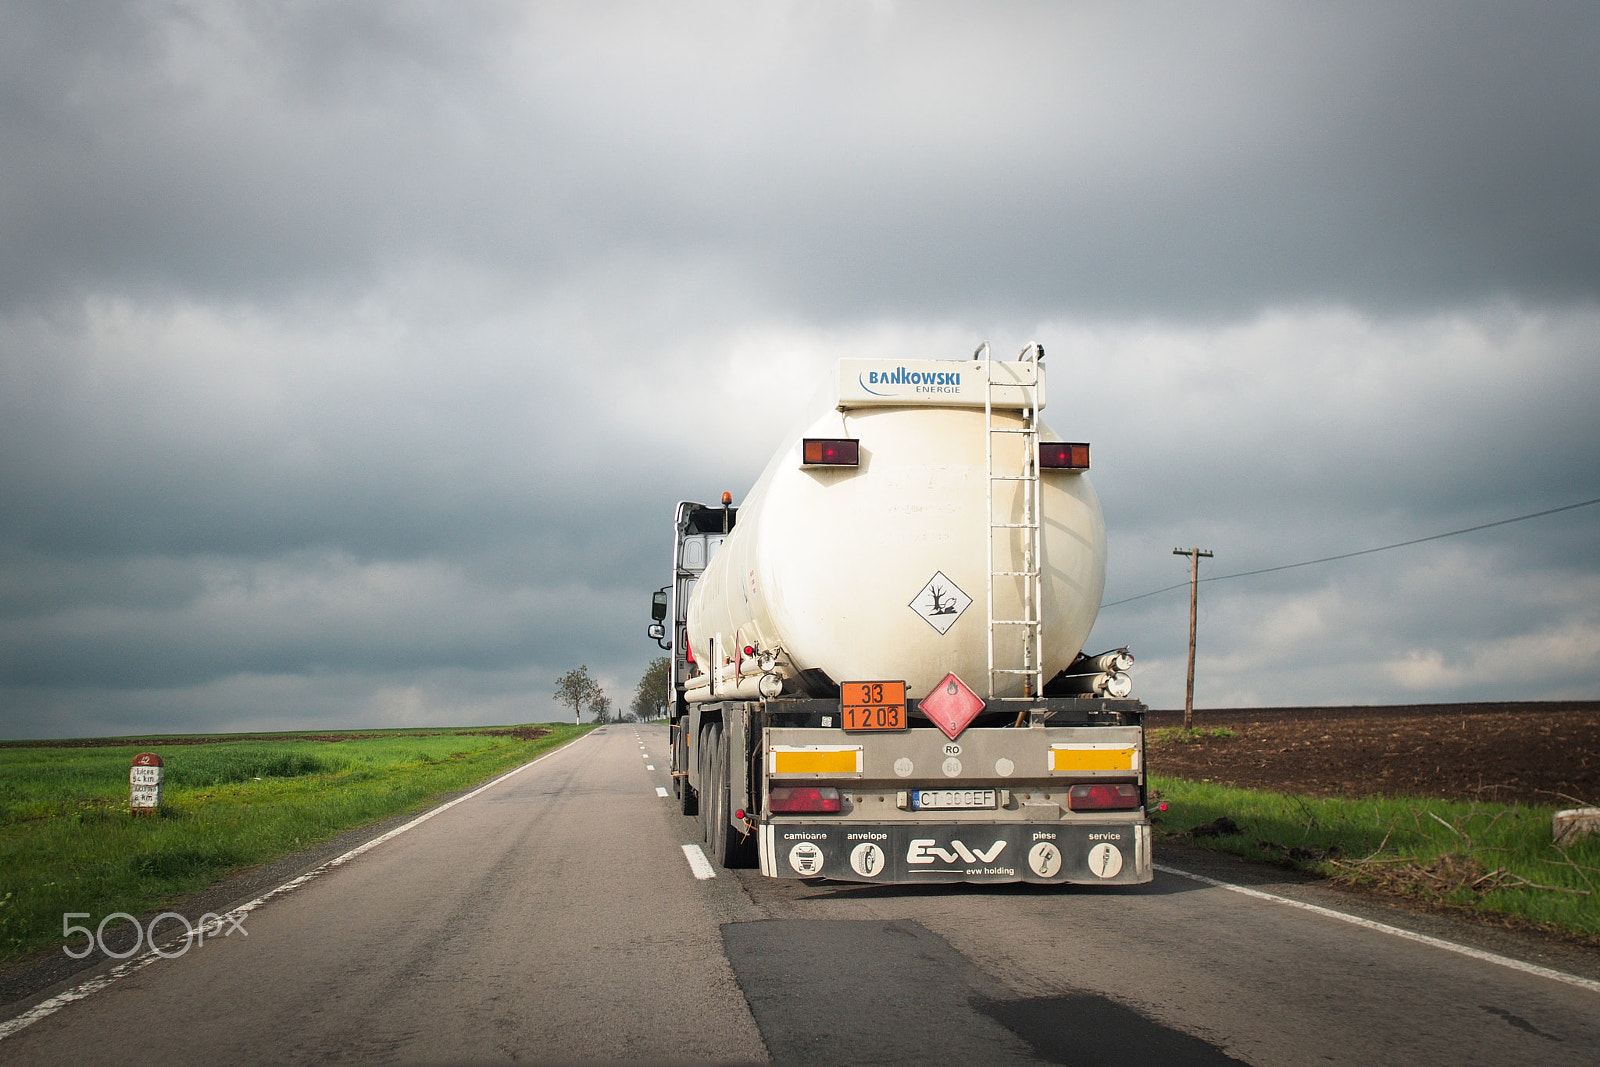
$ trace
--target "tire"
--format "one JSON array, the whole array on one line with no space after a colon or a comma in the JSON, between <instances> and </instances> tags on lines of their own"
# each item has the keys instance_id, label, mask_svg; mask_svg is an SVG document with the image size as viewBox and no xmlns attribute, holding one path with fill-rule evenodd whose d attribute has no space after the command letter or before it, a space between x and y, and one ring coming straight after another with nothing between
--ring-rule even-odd
<instances>
[{"instance_id":1,"label":"tire","mask_svg":"<svg viewBox=\"0 0 1600 1067\"><path fill-rule=\"evenodd\" d=\"M700 792L703 802L699 804L699 825L702 843L710 843L715 814L713 810L718 793L711 776L717 742L721 734L721 723L706 723L700 731L697 758L697 773L701 786Z\"/></svg>"},{"instance_id":2,"label":"tire","mask_svg":"<svg viewBox=\"0 0 1600 1067\"><path fill-rule=\"evenodd\" d=\"M674 738L673 779L675 792L679 799L681 814L692 817L698 814L698 795L688 780L688 750L687 735L688 717L683 717L673 731Z\"/></svg>"},{"instance_id":3,"label":"tire","mask_svg":"<svg viewBox=\"0 0 1600 1067\"><path fill-rule=\"evenodd\" d=\"M714 799L709 840L713 862L725 869L741 869L755 866L757 857L755 835L743 833L732 825L731 796L731 743L726 733L718 728L714 749L712 774L708 781Z\"/></svg>"},{"instance_id":4,"label":"tire","mask_svg":"<svg viewBox=\"0 0 1600 1067\"><path fill-rule=\"evenodd\" d=\"M679 743L679 731L676 723L669 725L669 735L672 752L669 762L671 773L671 785L672 795L681 801L682 795L682 779L677 772L681 769L681 763Z\"/></svg>"}]
</instances>

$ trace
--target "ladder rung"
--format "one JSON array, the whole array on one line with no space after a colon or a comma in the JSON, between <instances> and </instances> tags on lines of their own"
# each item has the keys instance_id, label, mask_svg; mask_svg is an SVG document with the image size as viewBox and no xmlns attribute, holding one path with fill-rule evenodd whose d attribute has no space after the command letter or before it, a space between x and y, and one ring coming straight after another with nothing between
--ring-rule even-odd
<instances>
[{"instance_id":1,"label":"ladder rung","mask_svg":"<svg viewBox=\"0 0 1600 1067\"><path fill-rule=\"evenodd\" d=\"M1030 583L1020 608L1025 611L1040 609L1033 596L1043 571L1039 553L1042 536L1042 518L1032 506L1023 505L1023 516L1032 521L1014 522L996 521L992 512L997 483L1016 483L1035 495L1042 480L1037 467L1025 457L1019 474L996 474L993 440L986 436L987 486L990 510L988 517L990 565L988 594L989 638L988 668L990 692L995 690L998 679L1008 676L1022 676L1025 690L1042 691L1045 673L1041 665L1016 668L996 666L995 627L1017 626L1029 631L1023 638L1022 663L1029 664L1034 661L1033 650L1043 641L1042 617L1019 619L995 618L995 578L1019 577ZM1017 388L1020 383L998 383L987 377L986 434L1010 434L1024 436L1024 449L1034 448L1042 436L1038 415L1039 384L1021 386L1024 401L1020 426L995 426L991 407L1000 388ZM994 570L995 562L1016 564L1011 558L995 559L995 530L1022 531L1025 551L1030 553L1025 559L1034 569ZM990 697L998 701L1038 701L1037 691L1015 697Z\"/></svg>"}]
</instances>

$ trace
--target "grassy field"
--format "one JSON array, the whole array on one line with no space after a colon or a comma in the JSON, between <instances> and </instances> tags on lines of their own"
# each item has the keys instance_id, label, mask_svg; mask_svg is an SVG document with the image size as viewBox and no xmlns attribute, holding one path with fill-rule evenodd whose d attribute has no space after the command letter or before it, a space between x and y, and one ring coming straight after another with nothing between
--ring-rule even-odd
<instances>
[{"instance_id":1,"label":"grassy field","mask_svg":"<svg viewBox=\"0 0 1600 1067\"><path fill-rule=\"evenodd\" d=\"M203 887L236 869L269 862L353 828L425 806L432 799L493 777L589 730L554 724L544 736L468 730L367 732L345 740L310 740L271 735L237 735L203 744L183 743L184 738L148 739L110 747L0 746L0 963L61 942L64 912L89 912L93 922L114 911L141 914ZM164 803L158 816L133 816L128 811L128 775L131 758L141 751L156 751L165 761Z\"/></svg>"},{"instance_id":2,"label":"grassy field","mask_svg":"<svg viewBox=\"0 0 1600 1067\"><path fill-rule=\"evenodd\" d=\"M1551 815L1557 808L1402 798L1309 798L1152 776L1153 797L1167 801L1169 810L1157 816L1160 831L1174 840L1308 870L1345 883L1489 913L1600 942L1600 837L1590 836L1561 849L1551 845Z\"/></svg>"},{"instance_id":3,"label":"grassy field","mask_svg":"<svg viewBox=\"0 0 1600 1067\"><path fill-rule=\"evenodd\" d=\"M1236 736L1235 731L1225 727L1204 728L1194 727L1169 726L1155 728L1150 731L1150 740L1158 742L1172 742L1182 744L1191 744L1211 740L1226 740Z\"/></svg>"}]
</instances>

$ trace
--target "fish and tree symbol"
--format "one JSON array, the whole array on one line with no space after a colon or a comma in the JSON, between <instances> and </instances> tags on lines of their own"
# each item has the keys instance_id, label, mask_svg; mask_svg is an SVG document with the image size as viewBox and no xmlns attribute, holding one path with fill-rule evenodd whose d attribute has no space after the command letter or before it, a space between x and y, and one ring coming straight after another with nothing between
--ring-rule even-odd
<instances>
[{"instance_id":1,"label":"fish and tree symbol","mask_svg":"<svg viewBox=\"0 0 1600 1067\"><path fill-rule=\"evenodd\" d=\"M973 600L940 571L934 574L909 605L941 634L945 633L971 604Z\"/></svg>"}]
</instances>

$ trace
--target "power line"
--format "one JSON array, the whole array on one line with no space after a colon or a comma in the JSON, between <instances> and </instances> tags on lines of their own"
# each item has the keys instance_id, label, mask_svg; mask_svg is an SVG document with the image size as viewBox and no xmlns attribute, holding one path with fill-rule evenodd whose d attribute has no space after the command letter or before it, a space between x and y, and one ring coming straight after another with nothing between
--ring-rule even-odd
<instances>
[{"instance_id":1,"label":"power line","mask_svg":"<svg viewBox=\"0 0 1600 1067\"><path fill-rule=\"evenodd\" d=\"M1510 518L1372 548L1271 567L1200 578L1198 582L1211 582L1275 572L1361 556L1478 531L1599 504L1600 497ZM1101 610L1188 586L1190 582L1181 582L1156 590L1102 605Z\"/></svg>"},{"instance_id":2,"label":"power line","mask_svg":"<svg viewBox=\"0 0 1600 1067\"><path fill-rule=\"evenodd\" d=\"M1188 586L1190 582L1186 581L1117 601L1103 604L1101 606L1101 610L1111 607L1116 606Z\"/></svg>"}]
</instances>

